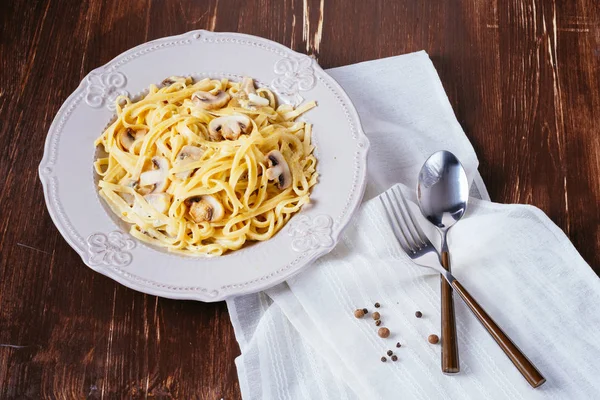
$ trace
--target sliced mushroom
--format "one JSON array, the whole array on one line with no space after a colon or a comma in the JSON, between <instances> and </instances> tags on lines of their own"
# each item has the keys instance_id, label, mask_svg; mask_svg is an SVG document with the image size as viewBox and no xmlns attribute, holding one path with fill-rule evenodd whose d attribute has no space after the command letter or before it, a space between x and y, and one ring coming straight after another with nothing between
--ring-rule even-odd
<instances>
[{"instance_id":1,"label":"sliced mushroom","mask_svg":"<svg viewBox=\"0 0 600 400\"><path fill-rule=\"evenodd\" d=\"M261 106L261 107L265 106L269 106L269 100L260 96L257 94L252 94L252 93L248 95L249 99L249 104L255 106Z\"/></svg>"},{"instance_id":2,"label":"sliced mushroom","mask_svg":"<svg viewBox=\"0 0 600 400\"><path fill-rule=\"evenodd\" d=\"M185 85L192 82L190 77L175 76L171 76L163 80L161 83L162 86L169 86L175 83L182 83Z\"/></svg>"},{"instance_id":3,"label":"sliced mushroom","mask_svg":"<svg viewBox=\"0 0 600 400\"><path fill-rule=\"evenodd\" d=\"M266 161L269 167L266 171L266 175L269 180L275 180L278 187L281 190L288 188L292 182L292 178L290 170L288 165L285 159L281 153L277 150L273 150L267 154Z\"/></svg>"},{"instance_id":4,"label":"sliced mushroom","mask_svg":"<svg viewBox=\"0 0 600 400\"><path fill-rule=\"evenodd\" d=\"M215 110L219 109L223 107L228 103L231 98L229 94L220 90L213 94L209 92L200 91L193 93L192 98L193 103L199 107L206 110Z\"/></svg>"},{"instance_id":5,"label":"sliced mushroom","mask_svg":"<svg viewBox=\"0 0 600 400\"><path fill-rule=\"evenodd\" d=\"M165 214L170 207L171 199L171 195L167 193L154 193L143 196L150 206L160 213Z\"/></svg>"},{"instance_id":6,"label":"sliced mushroom","mask_svg":"<svg viewBox=\"0 0 600 400\"><path fill-rule=\"evenodd\" d=\"M256 94L254 83L253 79L249 77L244 77L241 82L240 85L240 90L237 92L242 96L247 96L250 94Z\"/></svg>"},{"instance_id":7,"label":"sliced mushroom","mask_svg":"<svg viewBox=\"0 0 600 400\"><path fill-rule=\"evenodd\" d=\"M120 193L120 197L130 206L132 206L135 200L135 199L133 195L128 193Z\"/></svg>"},{"instance_id":8,"label":"sliced mushroom","mask_svg":"<svg viewBox=\"0 0 600 400\"><path fill-rule=\"evenodd\" d=\"M202 148L190 145L185 145L180 150L174 163L174 167L184 167L187 165L199 160L202 156L204 152ZM187 179L191 174L193 169L188 169L175 174L178 178L183 179Z\"/></svg>"},{"instance_id":9,"label":"sliced mushroom","mask_svg":"<svg viewBox=\"0 0 600 400\"><path fill-rule=\"evenodd\" d=\"M197 198L189 199L190 206L189 213L195 223L204 222L215 222L220 220L224 217L225 211L223 206L213 195L204 195Z\"/></svg>"},{"instance_id":10,"label":"sliced mushroom","mask_svg":"<svg viewBox=\"0 0 600 400\"><path fill-rule=\"evenodd\" d=\"M150 207L160 214L166 214L170 206L171 200L171 195L166 193L152 193L144 196L144 198ZM152 214L148 214L148 210L143 207L142 202L136 199L133 205L132 209L134 213L141 217L145 219L154 217ZM160 219L156 219L153 224L155 226L159 226L163 224L163 223Z\"/></svg>"},{"instance_id":11,"label":"sliced mushroom","mask_svg":"<svg viewBox=\"0 0 600 400\"><path fill-rule=\"evenodd\" d=\"M135 132L135 139L138 140L142 138L146 135L148 131L146 130L139 130Z\"/></svg>"},{"instance_id":12,"label":"sliced mushroom","mask_svg":"<svg viewBox=\"0 0 600 400\"><path fill-rule=\"evenodd\" d=\"M239 104L244 108L252 110L256 110L256 106L261 107L269 105L269 100L264 98L257 94L254 85L254 80L248 77L244 77L240 85L239 91L237 92L235 96Z\"/></svg>"},{"instance_id":13,"label":"sliced mushroom","mask_svg":"<svg viewBox=\"0 0 600 400\"><path fill-rule=\"evenodd\" d=\"M244 115L232 115L228 116L224 116L213 119L208 125L209 135L213 142L222 138L229 140L237 140L241 133L248 134L251 130L252 127L250 118Z\"/></svg>"},{"instance_id":14,"label":"sliced mushroom","mask_svg":"<svg viewBox=\"0 0 600 400\"><path fill-rule=\"evenodd\" d=\"M152 163L156 169L144 172L140 175L139 186L148 186L155 185L150 193L159 193L164 192L167 187L169 182L168 180L169 162L166 158L158 156L152 157Z\"/></svg>"},{"instance_id":15,"label":"sliced mushroom","mask_svg":"<svg viewBox=\"0 0 600 400\"><path fill-rule=\"evenodd\" d=\"M119 184L124 185L133 188L134 190L137 189L138 183L138 181L128 178L123 178ZM123 192L120 195L130 207L134 204L135 197L132 194Z\"/></svg>"},{"instance_id":16,"label":"sliced mushroom","mask_svg":"<svg viewBox=\"0 0 600 400\"><path fill-rule=\"evenodd\" d=\"M128 151L133 144L136 138L135 137L135 132L130 128L126 128L119 133L118 138L121 145L124 149Z\"/></svg>"},{"instance_id":17,"label":"sliced mushroom","mask_svg":"<svg viewBox=\"0 0 600 400\"><path fill-rule=\"evenodd\" d=\"M147 132L147 130L141 130L135 131L131 128L126 128L119 133L118 138L120 143L124 149L128 151L137 139L141 139Z\"/></svg>"}]
</instances>

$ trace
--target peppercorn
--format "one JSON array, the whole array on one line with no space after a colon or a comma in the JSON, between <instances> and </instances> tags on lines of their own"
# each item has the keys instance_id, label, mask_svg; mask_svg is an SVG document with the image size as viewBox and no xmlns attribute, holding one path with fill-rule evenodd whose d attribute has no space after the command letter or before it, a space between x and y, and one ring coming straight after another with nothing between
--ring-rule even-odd
<instances>
[{"instance_id":1,"label":"peppercorn","mask_svg":"<svg viewBox=\"0 0 600 400\"><path fill-rule=\"evenodd\" d=\"M437 344L439 341L439 337L437 335L433 334L432 334L428 336L428 339L429 343L433 344Z\"/></svg>"},{"instance_id":2,"label":"peppercorn","mask_svg":"<svg viewBox=\"0 0 600 400\"><path fill-rule=\"evenodd\" d=\"M422 317L422 313L421 311L417 311L416 310L415 315L417 318L421 318Z\"/></svg>"},{"instance_id":3,"label":"peppercorn","mask_svg":"<svg viewBox=\"0 0 600 400\"><path fill-rule=\"evenodd\" d=\"M381 320L377 320L376 322L375 320L375 325L378 326L382 325L381 324Z\"/></svg>"},{"instance_id":4,"label":"peppercorn","mask_svg":"<svg viewBox=\"0 0 600 400\"><path fill-rule=\"evenodd\" d=\"M387 360L387 358L383 356L382 358L381 356L381 361L384 362L388 361Z\"/></svg>"},{"instance_id":5,"label":"peppercorn","mask_svg":"<svg viewBox=\"0 0 600 400\"><path fill-rule=\"evenodd\" d=\"M357 318L362 318L365 314L363 310L362 309L358 309L354 311L354 316Z\"/></svg>"},{"instance_id":6,"label":"peppercorn","mask_svg":"<svg viewBox=\"0 0 600 400\"><path fill-rule=\"evenodd\" d=\"M388 328L384 327L380 328L379 327L378 334L381 338L385 338L389 337L390 333L390 331Z\"/></svg>"},{"instance_id":7,"label":"peppercorn","mask_svg":"<svg viewBox=\"0 0 600 400\"><path fill-rule=\"evenodd\" d=\"M392 350L388 350L387 353L388 356L392 356L393 353Z\"/></svg>"},{"instance_id":8,"label":"peppercorn","mask_svg":"<svg viewBox=\"0 0 600 400\"><path fill-rule=\"evenodd\" d=\"M395 361L393 362L397 361L398 357L395 355L394 355L391 357L392 361Z\"/></svg>"},{"instance_id":9,"label":"peppercorn","mask_svg":"<svg viewBox=\"0 0 600 400\"><path fill-rule=\"evenodd\" d=\"M380 307L380 303L377 302L373 305L377 308L379 308Z\"/></svg>"},{"instance_id":10,"label":"peppercorn","mask_svg":"<svg viewBox=\"0 0 600 400\"><path fill-rule=\"evenodd\" d=\"M362 309L362 310L364 314L367 314L368 312L369 311L365 308Z\"/></svg>"},{"instance_id":11,"label":"peppercorn","mask_svg":"<svg viewBox=\"0 0 600 400\"><path fill-rule=\"evenodd\" d=\"M375 320L379 320L380 318L380 313L378 312L374 312L372 315L373 319Z\"/></svg>"},{"instance_id":12,"label":"peppercorn","mask_svg":"<svg viewBox=\"0 0 600 400\"><path fill-rule=\"evenodd\" d=\"M401 345L398 341L396 344L397 349L398 348L402 347L401 346Z\"/></svg>"}]
</instances>

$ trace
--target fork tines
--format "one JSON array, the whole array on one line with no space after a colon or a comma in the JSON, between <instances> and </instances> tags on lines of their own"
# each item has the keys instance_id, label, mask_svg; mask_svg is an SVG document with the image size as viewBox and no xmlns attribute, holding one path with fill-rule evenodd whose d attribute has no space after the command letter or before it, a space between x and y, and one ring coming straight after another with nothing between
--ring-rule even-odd
<instances>
[{"instance_id":1,"label":"fork tines","mask_svg":"<svg viewBox=\"0 0 600 400\"><path fill-rule=\"evenodd\" d=\"M394 186L389 190L383 193L380 198L392 227L395 236L405 252L414 254L424 247L432 245L427 237L416 222L405 198L398 186Z\"/></svg>"}]
</instances>

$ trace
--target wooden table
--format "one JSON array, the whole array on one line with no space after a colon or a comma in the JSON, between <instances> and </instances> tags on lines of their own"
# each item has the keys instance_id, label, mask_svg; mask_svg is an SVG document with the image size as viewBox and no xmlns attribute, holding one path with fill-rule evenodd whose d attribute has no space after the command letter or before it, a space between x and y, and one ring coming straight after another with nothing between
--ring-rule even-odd
<instances>
[{"instance_id":1,"label":"wooden table","mask_svg":"<svg viewBox=\"0 0 600 400\"><path fill-rule=\"evenodd\" d=\"M322 67L332 67L426 49L436 66L458 118L479 156L480 170L494 202L533 204L543 210L564 230L587 261L600 273L600 73L600 8L595 0L563 1L544 0L440 1L410 0L353 1L349 0L176 1L124 0L85 1L75 0L4 0L0 2L0 194L0 398L111 398L134 397L233 399L240 397L234 361L239 352L224 303L212 304L167 300L134 292L87 268L54 228L46 209L37 172L47 130L58 108L86 74L126 50L145 41L200 28L219 31L236 31L262 36L317 57Z\"/></svg>"}]
</instances>

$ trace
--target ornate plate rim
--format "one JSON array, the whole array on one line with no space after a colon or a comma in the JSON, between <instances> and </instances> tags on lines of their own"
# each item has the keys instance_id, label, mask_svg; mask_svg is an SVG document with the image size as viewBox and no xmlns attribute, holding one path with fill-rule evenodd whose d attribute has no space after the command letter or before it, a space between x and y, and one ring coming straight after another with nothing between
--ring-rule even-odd
<instances>
[{"instance_id":1,"label":"ornate plate rim","mask_svg":"<svg viewBox=\"0 0 600 400\"><path fill-rule=\"evenodd\" d=\"M195 30L183 34L161 38L138 45L118 55L102 66L94 69L87 74L73 92L62 104L49 129L46 137L43 156L38 169L43 188L46 205L53 222L67 243L77 252L88 267L128 287L141 292L168 298L194 300L208 302L221 301L231 297L261 291L289 279L320 257L330 252L336 245L342 233L360 205L366 186L367 157L369 148L369 142L363 130L358 113L349 97L339 84L314 61L311 65L318 80L322 80L339 97L345 109L348 120L353 125L360 150L356 152L355 158L361 169L355 179L356 186L354 199L347 205L348 209L335 230L330 226L321 229L328 229L330 241L311 252L304 251L294 261L272 273L242 284L222 286L219 290L200 287L182 287L162 284L134 275L116 266L92 261L90 237L86 238L89 244L86 249L86 240L72 229L59 201L54 205L52 196L57 196L57 177L52 176L52 169L57 157L59 139L64 122L85 94L87 82L93 77L115 70L121 61L150 48L158 48L167 42L185 42L189 40L213 38L225 40L234 37L247 44L264 47L283 56L308 57L274 41L250 35L230 32L212 32L204 30ZM137 242L132 243L126 242L126 249L132 249ZM292 219L284 229L291 229ZM112 233L105 235L104 241ZM129 254L124 252L126 259Z\"/></svg>"}]
</instances>

